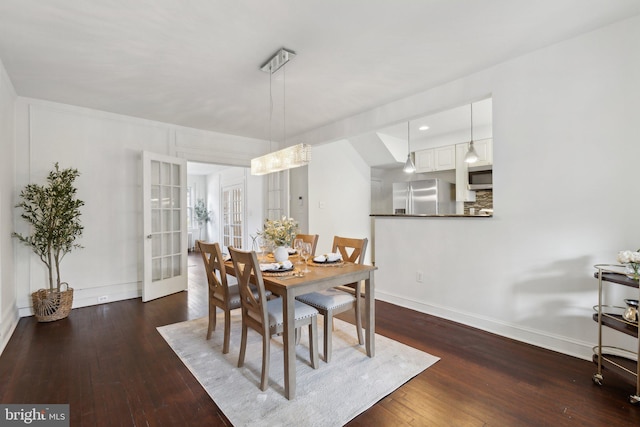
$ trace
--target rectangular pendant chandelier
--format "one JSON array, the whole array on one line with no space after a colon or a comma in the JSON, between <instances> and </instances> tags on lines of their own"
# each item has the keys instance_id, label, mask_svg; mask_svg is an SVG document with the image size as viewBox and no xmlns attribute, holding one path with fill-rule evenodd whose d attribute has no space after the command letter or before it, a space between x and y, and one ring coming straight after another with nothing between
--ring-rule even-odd
<instances>
[{"instance_id":1,"label":"rectangular pendant chandelier","mask_svg":"<svg viewBox=\"0 0 640 427\"><path fill-rule=\"evenodd\" d=\"M291 146L282 149L251 160L251 175L262 175L302 166L309 164L311 156L311 146L303 143ZM295 52L282 48L260 67L261 70L270 74L270 98L272 109L273 105L271 95L271 76L296 56ZM284 127L285 143L286 145L286 127ZM284 99L283 105L287 101ZM286 118L286 111L284 115Z\"/></svg>"},{"instance_id":2,"label":"rectangular pendant chandelier","mask_svg":"<svg viewBox=\"0 0 640 427\"><path fill-rule=\"evenodd\" d=\"M251 175L263 175L288 169L304 166L309 164L311 157L311 145L302 143L290 147L255 158L251 160Z\"/></svg>"}]
</instances>

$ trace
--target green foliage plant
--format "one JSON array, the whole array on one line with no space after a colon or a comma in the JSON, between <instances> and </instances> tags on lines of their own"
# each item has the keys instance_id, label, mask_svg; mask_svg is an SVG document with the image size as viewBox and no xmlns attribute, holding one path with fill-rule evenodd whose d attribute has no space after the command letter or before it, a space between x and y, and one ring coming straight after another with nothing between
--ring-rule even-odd
<instances>
[{"instance_id":1,"label":"green foliage plant","mask_svg":"<svg viewBox=\"0 0 640 427\"><path fill-rule=\"evenodd\" d=\"M75 196L77 191L74 185L74 180L80 175L77 169L69 168L61 170L56 161L54 170L49 172L46 185L28 184L20 193L20 202L15 206L22 209L21 217L32 226L29 236L14 232L12 236L33 249L48 269L49 277L49 291L54 292L54 269L56 274L55 288L59 293L61 284L60 273L60 262L66 254L77 248L83 248L75 240L82 236L83 228L80 221L81 212L79 208L85 204Z\"/></svg>"},{"instance_id":2,"label":"green foliage plant","mask_svg":"<svg viewBox=\"0 0 640 427\"><path fill-rule=\"evenodd\" d=\"M194 207L194 211L195 217L199 225L201 226L205 223L210 221L211 211L207 210L203 199L198 199Z\"/></svg>"}]
</instances>

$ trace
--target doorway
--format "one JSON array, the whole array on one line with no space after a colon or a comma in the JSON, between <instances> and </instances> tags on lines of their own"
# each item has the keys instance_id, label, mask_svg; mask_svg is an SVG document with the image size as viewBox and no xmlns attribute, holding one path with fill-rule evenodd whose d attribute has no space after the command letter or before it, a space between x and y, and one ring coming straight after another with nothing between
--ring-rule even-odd
<instances>
[{"instance_id":1,"label":"doorway","mask_svg":"<svg viewBox=\"0 0 640 427\"><path fill-rule=\"evenodd\" d=\"M187 209L188 215L195 212L195 204L201 201L209 214L209 221L201 225L194 219L189 222L189 247L191 251L188 268L189 272L203 268L202 261L199 254L194 254L197 240L220 243L223 252L227 252L227 247L231 245L238 248L251 249L251 236L256 234L257 230L262 228L264 213L265 186L263 176L251 176L249 168L236 166L191 162L187 162L187 182L189 198ZM192 277L189 273L190 282Z\"/></svg>"}]
</instances>

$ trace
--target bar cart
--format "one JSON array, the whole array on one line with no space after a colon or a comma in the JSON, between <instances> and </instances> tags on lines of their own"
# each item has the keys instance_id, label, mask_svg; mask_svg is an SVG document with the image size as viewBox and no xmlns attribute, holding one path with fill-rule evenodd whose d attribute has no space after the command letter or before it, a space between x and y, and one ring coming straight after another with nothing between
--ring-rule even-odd
<instances>
[{"instance_id":1,"label":"bar cart","mask_svg":"<svg viewBox=\"0 0 640 427\"><path fill-rule=\"evenodd\" d=\"M635 319L627 320L628 316L625 307L605 304L604 298L607 290L607 286L621 285L639 289L638 297L640 297L639 280L628 277L625 272L625 266L612 264L598 264L594 266L597 270L594 275L598 280L598 305L594 306L593 318L598 324L598 345L593 348L593 360L597 365L597 371L592 378L593 382L598 385L602 385L603 381L602 371L603 367L619 374L625 378L635 383L636 388L635 393L629 396L629 403L640 406L640 364L637 359L640 352L640 339L638 339L638 328L637 313ZM603 345L603 326L636 338L636 348L632 350L607 345Z\"/></svg>"}]
</instances>

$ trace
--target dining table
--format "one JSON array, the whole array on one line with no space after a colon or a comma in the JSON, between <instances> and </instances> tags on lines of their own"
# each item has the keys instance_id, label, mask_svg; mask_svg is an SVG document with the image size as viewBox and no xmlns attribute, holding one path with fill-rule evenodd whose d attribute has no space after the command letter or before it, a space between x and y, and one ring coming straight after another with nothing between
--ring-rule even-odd
<instances>
[{"instance_id":1,"label":"dining table","mask_svg":"<svg viewBox=\"0 0 640 427\"><path fill-rule=\"evenodd\" d=\"M284 351L284 385L285 397L290 400L294 399L296 394L296 364L294 314L294 304L296 296L350 284L364 282L364 305L365 321L363 326L365 330L365 349L368 357L375 357L375 296L374 273L377 267L369 265L340 262L334 265L322 264L317 265L310 259L307 263L308 272L300 273L305 269L305 265L294 264L295 268L290 275L274 275L262 274L265 288L282 299L284 327L283 335ZM226 261L225 265L226 273L235 276L235 270L231 261Z\"/></svg>"}]
</instances>

